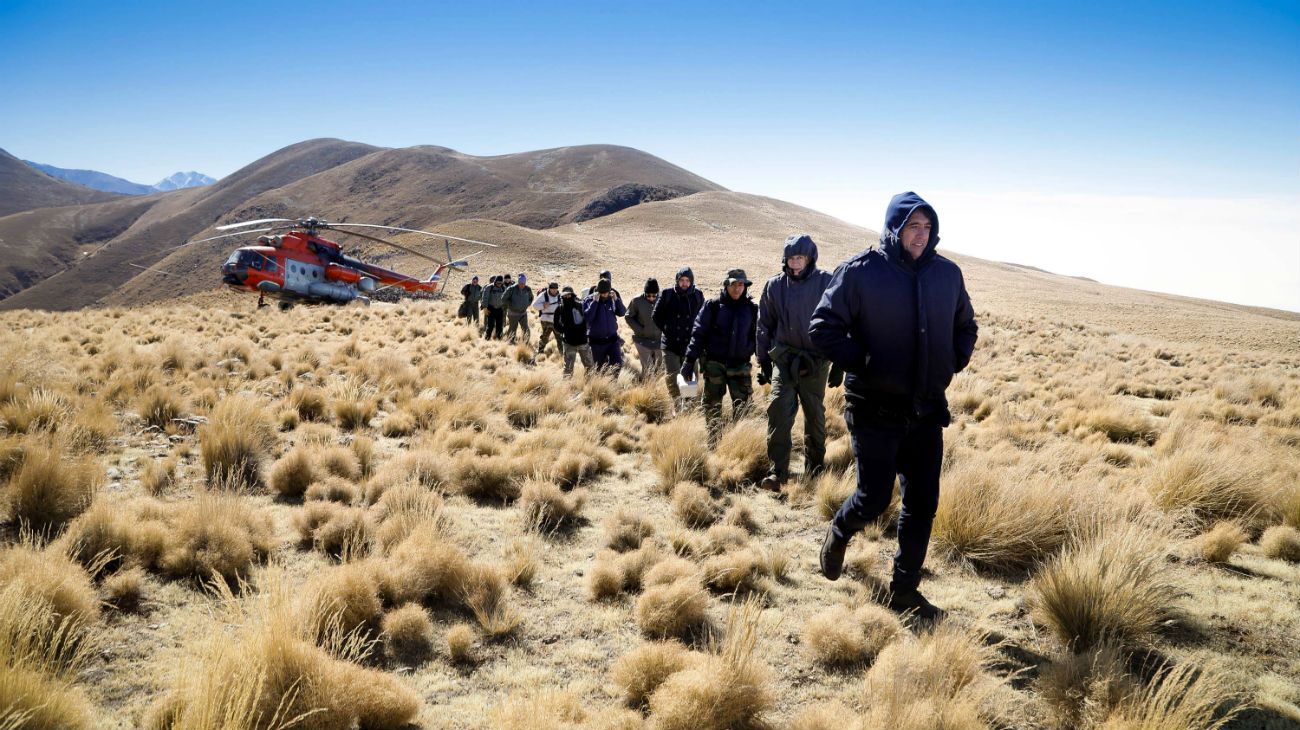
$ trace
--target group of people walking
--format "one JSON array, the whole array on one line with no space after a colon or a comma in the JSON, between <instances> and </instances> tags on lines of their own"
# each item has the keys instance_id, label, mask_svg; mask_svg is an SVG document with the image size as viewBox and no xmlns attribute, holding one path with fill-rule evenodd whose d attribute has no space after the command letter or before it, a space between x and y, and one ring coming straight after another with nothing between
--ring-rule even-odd
<instances>
[{"instance_id":1,"label":"group of people walking","mask_svg":"<svg viewBox=\"0 0 1300 730\"><path fill-rule=\"evenodd\" d=\"M942 613L917 591L938 501L943 429L951 420L944 391L970 360L978 331L959 266L935 252L939 239L937 213L922 197L910 192L893 197L888 207L880 245L853 256L831 273L818 267L818 246L808 234L789 235L782 248L781 271L765 281L757 304L749 292L752 284L742 269L729 270L716 297L706 299L689 267L678 270L672 287L662 292L656 279L646 280L642 293L625 306L608 270L582 296L553 282L535 297L524 275L494 277L488 288L480 288L477 277L462 289L462 315L475 325L484 311L483 337L501 339L503 322L509 322L508 340L516 342L518 329L529 342L528 308L537 309L542 326L540 351L553 336L562 352L566 377L580 358L585 368L624 368L619 318L629 326L645 379L661 372L678 411L686 405L677 381L702 382L700 399L712 444L723 430L722 403L729 393L734 415L745 413L752 399L755 360L758 385L772 385L767 407L769 473L760 486L777 492L791 476L792 428L800 408L804 415L804 477L814 476L823 469L826 447L825 388L845 386L845 415L856 464L856 489L833 518L820 550L820 570L830 581L839 578L849 540L889 507L897 475L901 499L890 606L932 618Z\"/></svg>"}]
</instances>

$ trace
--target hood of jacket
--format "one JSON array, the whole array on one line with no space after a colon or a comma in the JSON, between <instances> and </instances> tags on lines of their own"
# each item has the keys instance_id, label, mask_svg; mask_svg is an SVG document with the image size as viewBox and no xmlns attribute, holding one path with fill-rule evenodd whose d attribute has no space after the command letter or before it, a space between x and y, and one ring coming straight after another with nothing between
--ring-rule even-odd
<instances>
[{"instance_id":1,"label":"hood of jacket","mask_svg":"<svg viewBox=\"0 0 1300 730\"><path fill-rule=\"evenodd\" d=\"M926 250L914 264L918 265L931 259L940 240L939 231L939 219L933 207L916 193L910 191L893 196L887 208L885 221L880 240L881 248L890 259L898 263L905 263L901 241L901 231L916 210L924 210L930 216L932 224L930 235Z\"/></svg>"},{"instance_id":2,"label":"hood of jacket","mask_svg":"<svg viewBox=\"0 0 1300 730\"><path fill-rule=\"evenodd\" d=\"M695 287L694 286L695 279L692 268L688 267L683 267L678 270L674 279L674 288L681 289L678 285L679 280L683 277L689 278L691 282L691 288Z\"/></svg>"},{"instance_id":3,"label":"hood of jacket","mask_svg":"<svg viewBox=\"0 0 1300 730\"><path fill-rule=\"evenodd\" d=\"M808 263L797 278L802 279L807 278L816 268L818 253L817 246L809 234L792 234L785 240L782 257L782 269L788 275L795 277L786 264L789 258L796 255L802 255L808 257Z\"/></svg>"}]
</instances>

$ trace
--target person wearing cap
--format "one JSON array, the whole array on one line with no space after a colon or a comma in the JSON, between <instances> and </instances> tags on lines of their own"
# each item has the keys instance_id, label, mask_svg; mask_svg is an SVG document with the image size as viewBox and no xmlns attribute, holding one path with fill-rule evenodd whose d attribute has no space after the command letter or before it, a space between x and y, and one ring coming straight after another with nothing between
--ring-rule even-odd
<instances>
[{"instance_id":1,"label":"person wearing cap","mask_svg":"<svg viewBox=\"0 0 1300 730\"><path fill-rule=\"evenodd\" d=\"M555 312L554 321L557 340L563 343L562 349L564 360L564 376L569 377L573 372L575 359L581 359L585 372L590 372L593 366L592 351L588 340L586 323L582 303L578 300L572 287L566 285L561 291L561 301Z\"/></svg>"},{"instance_id":2,"label":"person wearing cap","mask_svg":"<svg viewBox=\"0 0 1300 730\"><path fill-rule=\"evenodd\" d=\"M661 294L653 308L652 319L661 332L662 353L665 365L667 390L674 401L674 408L680 411L684 403L676 379L684 361L696 318L704 303L704 294L694 286L694 274L690 267L682 267L676 274L673 287Z\"/></svg>"},{"instance_id":3,"label":"person wearing cap","mask_svg":"<svg viewBox=\"0 0 1300 730\"><path fill-rule=\"evenodd\" d=\"M503 296L508 326L507 337L512 344L517 342L517 331L522 329L523 343L530 343L531 335L528 319L528 311L534 300L534 292L527 284L527 276L523 273L519 273L516 283L506 289Z\"/></svg>"},{"instance_id":4,"label":"person wearing cap","mask_svg":"<svg viewBox=\"0 0 1300 730\"><path fill-rule=\"evenodd\" d=\"M659 297L660 288L656 279L650 277L645 283L643 294L633 299L624 318L633 332L633 340L641 365L640 378L646 381L655 374L663 370L662 332L653 319L653 309Z\"/></svg>"},{"instance_id":5,"label":"person wearing cap","mask_svg":"<svg viewBox=\"0 0 1300 730\"><path fill-rule=\"evenodd\" d=\"M482 291L481 308L485 311L483 335L485 339L501 339L504 325L504 293L506 289L502 276L498 275L492 279L491 284Z\"/></svg>"},{"instance_id":6,"label":"person wearing cap","mask_svg":"<svg viewBox=\"0 0 1300 730\"><path fill-rule=\"evenodd\" d=\"M541 324L541 334L537 352L544 352L549 338L554 337L558 349L563 350L563 345L559 336L554 332L554 314L562 299L558 282L550 282L545 290L539 293L532 303L532 307L538 311Z\"/></svg>"},{"instance_id":7,"label":"person wearing cap","mask_svg":"<svg viewBox=\"0 0 1300 730\"><path fill-rule=\"evenodd\" d=\"M583 313L586 319L588 339L596 368L607 368L616 376L623 363L622 346L623 342L618 335L618 320L626 314L626 308L618 294L613 288L609 279L601 278L597 284L595 294L586 298L582 303Z\"/></svg>"},{"instance_id":8,"label":"person wearing cap","mask_svg":"<svg viewBox=\"0 0 1300 730\"><path fill-rule=\"evenodd\" d=\"M888 509L897 477L902 499L897 525L898 544L890 587L890 606L899 611L913 611L927 619L943 614L918 592L932 526L939 500L944 428L952 421L944 392L955 374L969 364L979 331L960 267L936 252L940 225L934 208L913 191L895 195L887 209L879 247L859 253L838 267L812 318L810 332L814 345L845 371L845 414L856 464L856 488L833 518L820 551L820 570L830 581L839 578L849 540Z\"/></svg>"},{"instance_id":9,"label":"person wearing cap","mask_svg":"<svg viewBox=\"0 0 1300 730\"><path fill-rule=\"evenodd\" d=\"M757 337L758 383L773 385L767 411L768 429L767 449L771 472L760 482L763 488L775 491L790 477L789 468L792 446L791 434L797 412L802 407L804 415L804 475L810 477L820 473L825 458L826 432L824 398L831 364L813 345L809 333L811 317L831 279L831 273L817 268L817 246L808 234L792 234L785 240L782 258L782 272L766 281L760 298Z\"/></svg>"},{"instance_id":10,"label":"person wearing cap","mask_svg":"<svg viewBox=\"0 0 1300 730\"><path fill-rule=\"evenodd\" d=\"M706 301L697 316L680 373L686 381L695 381L697 360L704 380L702 402L711 445L715 444L722 428L722 399L730 391L733 420L744 413L752 394L751 361L755 353L758 308L748 293L750 282L742 269L731 269L722 283L722 290L717 298Z\"/></svg>"},{"instance_id":11,"label":"person wearing cap","mask_svg":"<svg viewBox=\"0 0 1300 730\"><path fill-rule=\"evenodd\" d=\"M467 323L472 323L476 328L480 321L479 304L481 299L483 288L480 284L478 276L473 276L470 282L462 287L461 292L464 299L460 307L460 316L464 317Z\"/></svg>"}]
</instances>

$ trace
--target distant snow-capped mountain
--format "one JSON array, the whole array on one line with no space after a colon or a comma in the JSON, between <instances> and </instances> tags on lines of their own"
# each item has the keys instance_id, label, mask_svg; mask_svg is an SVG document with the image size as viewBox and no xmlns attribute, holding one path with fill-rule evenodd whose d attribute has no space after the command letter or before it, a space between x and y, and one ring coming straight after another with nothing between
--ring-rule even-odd
<instances>
[{"instance_id":1,"label":"distant snow-capped mountain","mask_svg":"<svg viewBox=\"0 0 1300 730\"><path fill-rule=\"evenodd\" d=\"M209 185L216 182L215 178L193 171L187 172L178 172L153 185L154 190L164 191Z\"/></svg>"},{"instance_id":2,"label":"distant snow-capped mountain","mask_svg":"<svg viewBox=\"0 0 1300 730\"><path fill-rule=\"evenodd\" d=\"M25 160L26 164L51 176L97 190L128 195L144 195L157 192L208 185L214 183L215 179L197 172L178 172L164 179L152 186L133 182L98 171L77 169L67 169Z\"/></svg>"}]
</instances>

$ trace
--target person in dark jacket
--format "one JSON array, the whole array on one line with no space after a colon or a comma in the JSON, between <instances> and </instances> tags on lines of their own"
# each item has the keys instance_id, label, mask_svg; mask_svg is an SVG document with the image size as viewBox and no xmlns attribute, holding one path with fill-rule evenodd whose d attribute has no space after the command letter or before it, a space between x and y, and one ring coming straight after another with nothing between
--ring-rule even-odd
<instances>
[{"instance_id":1,"label":"person in dark jacket","mask_svg":"<svg viewBox=\"0 0 1300 730\"><path fill-rule=\"evenodd\" d=\"M688 267L683 267L677 273L674 287L661 294L653 309L652 320L662 333L662 345L668 391L678 409L682 407L682 399L676 379L685 358L685 354L690 342L695 320L704 303L703 293L695 287L693 271Z\"/></svg>"},{"instance_id":2,"label":"person in dark jacket","mask_svg":"<svg viewBox=\"0 0 1300 730\"><path fill-rule=\"evenodd\" d=\"M633 332L633 343L641 363L640 377L644 381L663 371L662 332L653 320L653 309L659 297L660 289L657 279L651 278L646 281L642 295L633 299L629 307L625 320Z\"/></svg>"},{"instance_id":3,"label":"person in dark jacket","mask_svg":"<svg viewBox=\"0 0 1300 730\"><path fill-rule=\"evenodd\" d=\"M572 376L575 359L580 358L584 367L584 372L590 372L593 366L592 351L588 341L587 328L582 306L576 296L572 287L566 285L561 291L561 301L554 315L554 324L558 339L564 344L561 348L564 358L564 376Z\"/></svg>"},{"instance_id":4,"label":"person in dark jacket","mask_svg":"<svg viewBox=\"0 0 1300 730\"><path fill-rule=\"evenodd\" d=\"M623 364L622 341L618 334L618 320L626 314L626 307L613 289L610 280L602 278L597 285L595 294L586 298L582 305L587 324L587 332L593 358L596 368L608 368L615 376Z\"/></svg>"},{"instance_id":5,"label":"person in dark jacket","mask_svg":"<svg viewBox=\"0 0 1300 730\"><path fill-rule=\"evenodd\" d=\"M460 290L464 300L460 308L460 314L466 321L476 327L480 324L479 305L483 288L480 284L478 275L474 277Z\"/></svg>"},{"instance_id":6,"label":"person in dark jacket","mask_svg":"<svg viewBox=\"0 0 1300 730\"><path fill-rule=\"evenodd\" d=\"M899 611L914 611L926 618L942 614L919 593L918 588L938 499L943 445L942 430L951 420L944 392L955 374L964 368L972 356L978 329L960 267L935 252L939 239L939 221L934 208L912 191L894 196L887 209L880 247L860 253L838 267L813 317L810 331L814 345L845 371L846 417L857 467L857 486L833 519L820 554L821 573L833 581L839 577L849 539L889 507L896 474L899 478L902 505L898 520L898 548L894 560L890 606Z\"/></svg>"},{"instance_id":7,"label":"person in dark jacket","mask_svg":"<svg viewBox=\"0 0 1300 730\"><path fill-rule=\"evenodd\" d=\"M722 399L730 390L733 419L743 414L752 395L751 361L756 347L757 306L747 292L751 283L741 268L728 271L718 298L706 301L695 320L684 362L679 372L686 381L695 380L696 360L702 360L700 367L704 379L702 401L711 444L715 443L722 429Z\"/></svg>"},{"instance_id":8,"label":"person in dark jacket","mask_svg":"<svg viewBox=\"0 0 1300 730\"><path fill-rule=\"evenodd\" d=\"M506 337L512 344L517 342L517 331L522 328L522 337L525 344L530 343L531 335L528 319L528 312L534 300L534 292L527 284L527 276L523 273L519 273L516 283L507 287L503 294L503 301L508 325Z\"/></svg>"},{"instance_id":9,"label":"person in dark jacket","mask_svg":"<svg viewBox=\"0 0 1300 730\"><path fill-rule=\"evenodd\" d=\"M809 332L811 317L831 279L831 274L817 268L818 247L808 234L793 234L785 240L782 259L782 272L767 281L760 297L757 333L757 358L760 370L758 381L760 385L771 382L772 392L767 412L768 426L768 455L771 470L760 486L776 492L788 478L792 444L791 434L798 409L802 407L804 414L804 474L812 477L821 471L825 455L826 430L824 400L831 363L814 347Z\"/></svg>"},{"instance_id":10,"label":"person in dark jacket","mask_svg":"<svg viewBox=\"0 0 1300 730\"><path fill-rule=\"evenodd\" d=\"M484 339L501 339L504 325L504 294L506 287L503 283L503 277L499 276L494 277L490 285L482 291L481 308L485 311L484 322Z\"/></svg>"}]
</instances>

